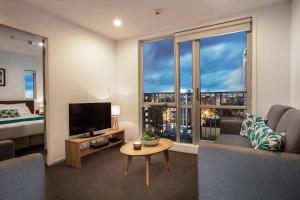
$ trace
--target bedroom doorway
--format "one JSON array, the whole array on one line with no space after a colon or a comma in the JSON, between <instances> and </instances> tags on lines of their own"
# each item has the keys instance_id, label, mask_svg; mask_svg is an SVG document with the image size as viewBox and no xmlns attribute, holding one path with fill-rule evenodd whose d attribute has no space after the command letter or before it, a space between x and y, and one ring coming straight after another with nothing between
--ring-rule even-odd
<instances>
[{"instance_id":1,"label":"bedroom doorway","mask_svg":"<svg viewBox=\"0 0 300 200\"><path fill-rule=\"evenodd\" d=\"M45 66L46 44L47 38L30 33L10 27L4 25L0 25L0 141L6 140L10 140L14 142L15 154L16 157L22 156L33 153L43 153L46 157L46 130L45 93Z\"/></svg>"}]
</instances>

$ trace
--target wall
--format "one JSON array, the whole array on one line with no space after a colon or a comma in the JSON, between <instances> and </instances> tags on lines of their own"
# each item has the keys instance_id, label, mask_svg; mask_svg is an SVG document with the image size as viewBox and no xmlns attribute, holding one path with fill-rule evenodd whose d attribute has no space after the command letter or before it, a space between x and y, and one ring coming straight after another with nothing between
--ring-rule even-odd
<instances>
[{"instance_id":1,"label":"wall","mask_svg":"<svg viewBox=\"0 0 300 200\"><path fill-rule=\"evenodd\" d=\"M48 38L48 44L46 74L46 86L47 108L46 106L47 117L46 122L48 155L47 158L48 164L52 164L65 158L65 150L64 141L68 136L68 104L71 102L85 102L110 101L114 92L114 88L115 42L93 32L87 30L56 17L24 4L20 1L14 0L0 0L0 23L6 25L44 36Z\"/></svg>"},{"instance_id":2,"label":"wall","mask_svg":"<svg viewBox=\"0 0 300 200\"><path fill-rule=\"evenodd\" d=\"M16 53L12 52L8 52L0 50L0 68L4 68L6 71L6 87L0 87L0 100L25 100L24 81L24 74L25 70L34 70L36 73L37 101L41 102L43 98L43 70L42 57L37 57ZM42 55L42 49L41 52Z\"/></svg>"},{"instance_id":3,"label":"wall","mask_svg":"<svg viewBox=\"0 0 300 200\"><path fill-rule=\"evenodd\" d=\"M269 7L257 11L257 69L256 73L257 79L257 86L256 90L257 102L257 113L265 116L270 106L274 104L284 104L289 105L291 104L290 73L290 53L291 55L290 46L290 2L286 2Z\"/></svg>"},{"instance_id":4,"label":"wall","mask_svg":"<svg viewBox=\"0 0 300 200\"><path fill-rule=\"evenodd\" d=\"M253 53L254 51L253 60L253 82L253 95L256 112L260 115L266 115L268 110L271 105L276 103L287 104L291 103L290 94L291 96L290 87L290 6L289 2L285 2L257 10L250 11L248 16L250 15L254 16L255 20L254 24L255 28L253 34ZM118 94L116 100L121 105L122 113L120 125L131 131L130 135L126 135L128 140L132 140L139 137L138 120L138 52L138 42L139 38L130 38L132 39L121 40L117 42L117 66L116 64ZM239 16L229 16L229 18L235 18ZM245 17L245 12L241 16ZM185 28L180 29L185 31ZM225 19L219 19L222 21Z\"/></svg>"},{"instance_id":5,"label":"wall","mask_svg":"<svg viewBox=\"0 0 300 200\"><path fill-rule=\"evenodd\" d=\"M300 2L299 0L293 0L291 6L291 80L292 100L292 105L298 108L299 110L300 106L300 57L299 55L300 49Z\"/></svg>"}]
</instances>

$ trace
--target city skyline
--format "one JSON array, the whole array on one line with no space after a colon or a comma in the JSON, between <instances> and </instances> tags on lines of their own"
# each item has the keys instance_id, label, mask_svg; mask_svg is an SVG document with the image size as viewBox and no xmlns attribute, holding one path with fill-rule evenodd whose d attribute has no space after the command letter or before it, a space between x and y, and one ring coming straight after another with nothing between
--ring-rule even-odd
<instances>
[{"instance_id":1,"label":"city skyline","mask_svg":"<svg viewBox=\"0 0 300 200\"><path fill-rule=\"evenodd\" d=\"M200 57L201 69L200 67L201 92L241 91L245 88L243 80L244 73L243 62L243 55L246 48L246 32L239 32L230 34L201 39L200 44ZM174 92L174 50L173 46L174 42L173 38L146 43L144 47L144 93L170 92ZM192 89L192 41L188 41L180 44L180 91L184 92Z\"/></svg>"}]
</instances>

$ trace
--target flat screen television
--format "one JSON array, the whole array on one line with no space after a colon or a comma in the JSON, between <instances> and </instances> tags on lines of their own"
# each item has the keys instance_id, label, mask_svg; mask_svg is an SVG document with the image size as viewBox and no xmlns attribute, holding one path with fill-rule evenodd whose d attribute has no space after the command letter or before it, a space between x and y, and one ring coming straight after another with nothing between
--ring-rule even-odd
<instances>
[{"instance_id":1,"label":"flat screen television","mask_svg":"<svg viewBox=\"0 0 300 200\"><path fill-rule=\"evenodd\" d=\"M92 130L96 132L105 129L111 128L111 103L76 103L72 104L69 104L69 134L72 135L77 135L85 133L89 133Z\"/></svg>"}]
</instances>

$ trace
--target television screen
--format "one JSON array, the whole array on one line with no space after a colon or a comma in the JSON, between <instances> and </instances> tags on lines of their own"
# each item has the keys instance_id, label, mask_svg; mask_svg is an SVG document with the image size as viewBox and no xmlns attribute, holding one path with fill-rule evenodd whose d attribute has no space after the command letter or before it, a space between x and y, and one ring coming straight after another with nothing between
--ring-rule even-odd
<instances>
[{"instance_id":1,"label":"television screen","mask_svg":"<svg viewBox=\"0 0 300 200\"><path fill-rule=\"evenodd\" d=\"M111 128L111 103L78 103L74 104L69 104L69 134L72 135L76 135L80 134L87 133L91 130L97 131L105 129Z\"/></svg>"}]
</instances>

